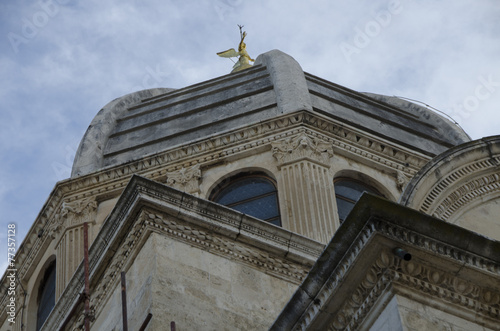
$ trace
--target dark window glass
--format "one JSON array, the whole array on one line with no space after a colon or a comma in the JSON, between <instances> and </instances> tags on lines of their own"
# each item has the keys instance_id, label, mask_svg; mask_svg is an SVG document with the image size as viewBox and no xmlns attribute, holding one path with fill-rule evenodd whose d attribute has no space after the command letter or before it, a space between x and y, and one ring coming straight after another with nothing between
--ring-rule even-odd
<instances>
[{"instance_id":1,"label":"dark window glass","mask_svg":"<svg viewBox=\"0 0 500 331\"><path fill-rule=\"evenodd\" d=\"M345 220L357 201L365 191L373 194L380 195L378 191L371 187L360 182L350 179L337 179L334 184L337 206L340 222L342 222Z\"/></svg>"},{"instance_id":2,"label":"dark window glass","mask_svg":"<svg viewBox=\"0 0 500 331\"><path fill-rule=\"evenodd\" d=\"M354 207L354 203L343 199L338 197L336 199L338 212L340 221L343 222L346 218L349 213L353 208Z\"/></svg>"},{"instance_id":3,"label":"dark window glass","mask_svg":"<svg viewBox=\"0 0 500 331\"><path fill-rule=\"evenodd\" d=\"M244 175L229 180L229 182L219 188L212 196L212 200L216 202L234 209L241 212L263 220L279 226L281 226L277 195L277 191L273 182L267 177L263 175Z\"/></svg>"},{"instance_id":4,"label":"dark window glass","mask_svg":"<svg viewBox=\"0 0 500 331\"><path fill-rule=\"evenodd\" d=\"M38 331L46 320L55 305L55 284L56 276L55 267L55 263L52 263L46 270L40 286L38 301L37 319L36 330Z\"/></svg>"}]
</instances>

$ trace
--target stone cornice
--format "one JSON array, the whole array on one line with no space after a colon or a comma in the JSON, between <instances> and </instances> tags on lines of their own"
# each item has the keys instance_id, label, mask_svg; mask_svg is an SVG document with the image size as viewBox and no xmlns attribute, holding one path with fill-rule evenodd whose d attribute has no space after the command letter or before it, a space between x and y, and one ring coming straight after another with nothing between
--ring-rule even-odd
<instances>
[{"instance_id":1,"label":"stone cornice","mask_svg":"<svg viewBox=\"0 0 500 331\"><path fill-rule=\"evenodd\" d=\"M431 296L434 300L444 302L439 306L444 310L448 309L456 313L459 309L464 309L463 317L467 318L470 314L466 314L466 310L474 310L474 318L495 326L500 316L500 289L492 289L481 284L476 284L454 274L426 264L425 261L414 261L406 262L396 257L388 250L382 250L375 262L367 271L365 277L338 311L332 317L332 321L327 330L357 330L379 298L388 291L392 294L399 293L410 293L414 299ZM334 291L328 294L325 290L320 301L332 296ZM305 321L297 329L307 328ZM433 305L426 299L425 304Z\"/></svg>"},{"instance_id":2,"label":"stone cornice","mask_svg":"<svg viewBox=\"0 0 500 331\"><path fill-rule=\"evenodd\" d=\"M91 305L97 315L119 279L120 271L126 269L152 232L203 249L209 248L212 253L250 266L268 274L285 279L292 283L299 284L323 248L322 244L250 217L225 207L198 198L145 178L134 176L127 187L90 248ZM83 288L83 262L76 271L55 307L53 313L46 324L44 330L58 329L74 304Z\"/></svg>"},{"instance_id":3,"label":"stone cornice","mask_svg":"<svg viewBox=\"0 0 500 331\"><path fill-rule=\"evenodd\" d=\"M475 318L488 325L497 325L500 315L500 261L499 255L500 243L490 240L464 229L373 196L364 195L339 229L304 281L276 321L271 330L288 329L301 330L328 326L328 330L357 330L376 302L385 295L399 291L412 293L413 299L429 295L445 311L447 305L458 309L463 318ZM406 262L396 257L391 251L396 247L402 247L413 255L412 261Z\"/></svg>"},{"instance_id":4,"label":"stone cornice","mask_svg":"<svg viewBox=\"0 0 500 331\"><path fill-rule=\"evenodd\" d=\"M403 147L394 145L324 116L304 111L282 116L228 132L219 134L160 153L118 166L107 168L91 174L62 181L57 184L48 199L18 250L16 257L20 279L25 279L30 273L36 260L51 241L54 227L57 227L57 216L63 203L68 203L92 197L97 198L110 195L116 196L124 189L133 173L156 180L163 181L167 180L169 174L198 164L202 167L218 162L228 156L250 154L263 148L271 149L271 143L304 133L312 139L316 139L330 143L336 152L354 156L382 166L395 173L399 170L410 177L427 162L427 157L418 153L414 153ZM0 298L0 304L4 304L8 297L5 295ZM0 320L6 317L5 312L0 315Z\"/></svg>"},{"instance_id":5,"label":"stone cornice","mask_svg":"<svg viewBox=\"0 0 500 331\"><path fill-rule=\"evenodd\" d=\"M92 174L67 180L61 183L61 187L65 192L72 192L73 199L78 199L83 192L87 195L95 195L107 191L120 189L124 187L127 178L133 174L140 174L154 179L159 178L165 178L168 172L178 171L184 167L199 164L203 166L215 162L228 156L240 153L252 153L253 149L267 145L274 141L285 139L290 135L289 131L304 125L315 131L309 131L311 135L326 138L335 147L348 153L355 154L390 168L412 175L428 161L428 157L379 139L373 136L319 115L306 112L299 112L285 115L240 129L214 136L160 153L151 156L147 156L140 160L102 170ZM92 191L96 186L100 189L96 192Z\"/></svg>"}]
</instances>

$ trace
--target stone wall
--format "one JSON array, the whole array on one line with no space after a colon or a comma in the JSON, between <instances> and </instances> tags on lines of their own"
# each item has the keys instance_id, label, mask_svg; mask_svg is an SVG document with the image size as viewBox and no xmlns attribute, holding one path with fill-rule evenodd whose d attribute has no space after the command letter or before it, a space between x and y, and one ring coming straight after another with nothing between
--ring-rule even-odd
<instances>
[{"instance_id":1,"label":"stone wall","mask_svg":"<svg viewBox=\"0 0 500 331\"><path fill-rule=\"evenodd\" d=\"M130 330L138 330L149 312L153 315L150 325L150 330L162 330L174 320L179 330L264 330L270 326L296 288L296 285L252 268L157 234L153 233L146 242L126 273L127 285L127 310ZM102 305L102 309L91 328L97 330L120 330L122 325L121 286L117 284L110 298Z\"/></svg>"}]
</instances>

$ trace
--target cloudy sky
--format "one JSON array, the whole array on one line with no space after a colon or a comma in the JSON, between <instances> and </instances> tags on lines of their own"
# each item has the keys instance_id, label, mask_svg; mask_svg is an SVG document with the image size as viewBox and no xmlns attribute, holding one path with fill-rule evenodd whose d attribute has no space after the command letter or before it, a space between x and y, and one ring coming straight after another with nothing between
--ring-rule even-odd
<instances>
[{"instance_id":1,"label":"cloudy sky","mask_svg":"<svg viewBox=\"0 0 500 331\"><path fill-rule=\"evenodd\" d=\"M229 59L219 58L214 53L239 45L238 24L245 25L247 49L252 57L273 49L279 49L295 58L305 71L358 91L400 96L420 101L451 116L475 139L500 133L500 1L496 0L416 0L412 1L374 0L352 1L314 0L309 1L221 0L188 1L146 0L43 0L37 1L20 0L0 2L0 209L0 247L7 252L6 236L8 223L16 223L18 246L57 182L69 177L74 154L85 131L96 113L111 100L133 91L155 87L180 88L229 73L233 64ZM5 267L4 253L0 261L0 267Z\"/></svg>"}]
</instances>

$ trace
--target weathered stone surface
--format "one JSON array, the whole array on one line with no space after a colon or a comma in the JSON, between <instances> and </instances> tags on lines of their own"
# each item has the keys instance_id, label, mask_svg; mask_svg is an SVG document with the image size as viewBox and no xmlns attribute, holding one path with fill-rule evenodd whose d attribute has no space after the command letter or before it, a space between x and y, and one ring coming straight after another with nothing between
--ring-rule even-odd
<instances>
[{"instance_id":1,"label":"weathered stone surface","mask_svg":"<svg viewBox=\"0 0 500 331\"><path fill-rule=\"evenodd\" d=\"M108 140L116 124L116 121L124 115L129 107L139 102L143 99L174 90L163 88L156 88L147 90L135 92L113 100L100 110L90 125L80 143L80 145L76 153L72 171L72 177L79 176L92 172L99 169L103 166L103 153Z\"/></svg>"},{"instance_id":2,"label":"weathered stone surface","mask_svg":"<svg viewBox=\"0 0 500 331\"><path fill-rule=\"evenodd\" d=\"M477 232L494 239L500 240L500 223L495 215L498 215L500 199L500 136L492 136L469 142L458 146L434 158L418 172L408 185L401 198L401 203L410 207Z\"/></svg>"},{"instance_id":3,"label":"weathered stone surface","mask_svg":"<svg viewBox=\"0 0 500 331\"><path fill-rule=\"evenodd\" d=\"M269 326L290 295L306 274L323 245L307 238L295 236L283 229L247 216L230 209L176 190L167 186L135 176L116 204L115 208L104 223L90 250L91 304L96 320L93 325L97 329L108 329L119 328L120 304L120 271L127 272L129 319L136 330L148 314L153 313L152 328L157 329L173 320L189 329L233 328L236 324L260 329ZM74 305L83 308L78 302L83 284L83 264L80 264L58 301L43 330L59 329ZM70 325L77 326L82 318L82 310L78 309L75 320L70 321Z\"/></svg>"},{"instance_id":4,"label":"weathered stone surface","mask_svg":"<svg viewBox=\"0 0 500 331\"><path fill-rule=\"evenodd\" d=\"M394 98L360 93L348 89L303 72L300 66L292 57L277 50L273 50L258 56L252 68L177 90L165 89L156 89L138 92L118 99L109 104L97 115L83 139L77 153L71 177L84 175L101 168L122 164L178 146L208 138L214 134L226 132L281 115L305 111L311 113L317 112L330 118L337 119L354 127L374 133L397 144L408 146L426 155L434 156L455 145L469 140L463 131L426 108Z\"/></svg>"},{"instance_id":5,"label":"weathered stone surface","mask_svg":"<svg viewBox=\"0 0 500 331\"><path fill-rule=\"evenodd\" d=\"M24 320L27 330L33 329L44 269L56 258L58 268L58 300L44 330L57 330L75 305L71 328L81 327L84 312L79 298L83 288L81 224L85 219L91 226L91 308L96 317L92 329L119 330L121 323L120 271L127 271L130 329L137 329L149 312L154 315L150 329L163 330L174 319L180 329L266 329L297 286L306 278L283 313L287 324L303 320L317 329L365 329L399 325L393 313L397 310L400 324L409 328L432 327L436 321L446 321L448 326L493 325L500 313L500 293L498 282L499 243L382 200L370 200L371 207L353 211L355 219L368 220L345 223L339 227L333 182L340 177L367 184L389 200L397 201L402 191L416 193L410 197L416 204L423 195L433 213L458 225L493 236L499 227L498 172L500 149L497 137L484 138L480 143L466 143L441 155L410 183L411 178L437 153L469 139L460 129L423 107L396 98L355 92L304 72L293 58L276 50L260 55L255 67L177 90L157 89L137 92L110 102L94 119L77 151L72 178L57 183L17 253L16 266L24 288L17 290L17 317ZM254 172L268 177L276 184L282 228L277 227L206 200L227 179ZM412 262L400 262L391 252L395 245L412 251ZM0 330L10 329L5 308L0 313ZM335 230L337 234L311 271L314 262ZM4 291L0 296L0 307L5 307L9 299ZM393 297L397 306L386 306ZM422 318L422 308L430 313ZM316 280L329 278L326 284Z\"/></svg>"},{"instance_id":6,"label":"weathered stone surface","mask_svg":"<svg viewBox=\"0 0 500 331\"><path fill-rule=\"evenodd\" d=\"M428 330L435 326L449 326L453 329L464 325L471 330L486 330L498 328L500 318L500 242L492 241L467 230L371 195L365 194L336 233L305 279L273 325L270 330L380 330L384 329L405 330ZM412 255L409 261L401 259L394 254L394 248L400 248ZM397 303L390 300L397 295Z\"/></svg>"},{"instance_id":7,"label":"weathered stone surface","mask_svg":"<svg viewBox=\"0 0 500 331\"><path fill-rule=\"evenodd\" d=\"M302 110L312 111L312 105L303 71L299 64L290 56L278 50L273 50L258 56L254 65L265 65L271 77L276 94L277 102L280 113L290 113Z\"/></svg>"}]
</instances>

